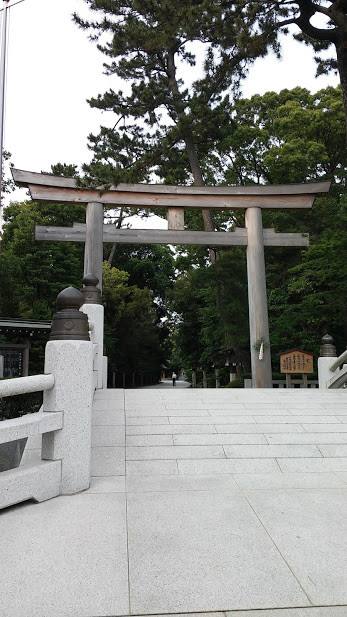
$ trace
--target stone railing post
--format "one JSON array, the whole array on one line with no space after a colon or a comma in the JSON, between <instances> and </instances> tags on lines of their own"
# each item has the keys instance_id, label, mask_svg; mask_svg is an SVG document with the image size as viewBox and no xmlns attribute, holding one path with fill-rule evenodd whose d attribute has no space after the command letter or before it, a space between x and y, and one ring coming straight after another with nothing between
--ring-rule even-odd
<instances>
[{"instance_id":1,"label":"stone railing post","mask_svg":"<svg viewBox=\"0 0 347 617\"><path fill-rule=\"evenodd\" d=\"M90 483L91 439L91 419L93 395L93 368L94 346L90 341L88 320L87 316L79 310L84 300L83 294L72 286L61 292L56 299L60 310L53 315L51 337L46 347L45 358L45 373L54 374L54 387L44 392L43 405L43 412L63 411L63 426L62 430L44 434L42 444L42 458L50 460L62 460L61 494L71 494L87 489Z\"/></svg>"},{"instance_id":2,"label":"stone railing post","mask_svg":"<svg viewBox=\"0 0 347 617\"><path fill-rule=\"evenodd\" d=\"M320 348L320 356L318 359L318 374L319 388L327 388L327 382L331 377L330 367L332 363L332 359L337 356L336 352L336 348L333 344L333 339L330 335L326 334L322 339L322 344Z\"/></svg>"},{"instance_id":3,"label":"stone railing post","mask_svg":"<svg viewBox=\"0 0 347 617\"><path fill-rule=\"evenodd\" d=\"M99 281L97 277L90 273L83 278L83 283L84 287L81 291L84 297L84 303L81 308L81 311L87 315L89 323L93 325L93 329L90 335L92 341L96 346L96 352L94 360L94 369L97 375L96 380L96 388L100 389L108 386L103 383L104 379L103 373L104 373L103 347L104 341L104 308L102 304L100 288L99 290L98 285Z\"/></svg>"}]
</instances>

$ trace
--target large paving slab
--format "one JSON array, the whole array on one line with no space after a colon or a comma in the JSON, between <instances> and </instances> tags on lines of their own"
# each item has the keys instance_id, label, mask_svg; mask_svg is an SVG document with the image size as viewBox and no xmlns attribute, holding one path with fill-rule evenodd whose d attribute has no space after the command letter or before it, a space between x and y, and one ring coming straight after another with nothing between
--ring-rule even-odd
<instances>
[{"instance_id":1,"label":"large paving slab","mask_svg":"<svg viewBox=\"0 0 347 617\"><path fill-rule=\"evenodd\" d=\"M57 498L40 504L26 504L10 508L1 514L0 550L2 565L0 569L0 617L73 617L110 616L116 614L127 614L129 610L126 532L126 511L125 494L88 494Z\"/></svg>"},{"instance_id":2,"label":"large paving slab","mask_svg":"<svg viewBox=\"0 0 347 617\"><path fill-rule=\"evenodd\" d=\"M42 504L25 504L10 508L0 515L0 545L2 564L0 571L0 617L120 617L135 615L216 617L347 617L347 552L344 538L347 516L346 391L202 389L175 388L168 381L158 388L98 391L95 395L92 436L92 475L90 489L78 495L57 498ZM38 444L31 443L26 458L38 457Z\"/></svg>"}]
</instances>

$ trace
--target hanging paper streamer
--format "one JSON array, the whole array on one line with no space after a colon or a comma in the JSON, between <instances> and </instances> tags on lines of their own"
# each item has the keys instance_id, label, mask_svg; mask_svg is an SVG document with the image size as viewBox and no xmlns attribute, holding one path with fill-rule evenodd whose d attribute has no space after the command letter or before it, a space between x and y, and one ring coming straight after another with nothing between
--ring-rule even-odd
<instances>
[{"instance_id":1,"label":"hanging paper streamer","mask_svg":"<svg viewBox=\"0 0 347 617\"><path fill-rule=\"evenodd\" d=\"M264 343L262 342L260 347L259 354L259 360L262 360L264 356Z\"/></svg>"}]
</instances>

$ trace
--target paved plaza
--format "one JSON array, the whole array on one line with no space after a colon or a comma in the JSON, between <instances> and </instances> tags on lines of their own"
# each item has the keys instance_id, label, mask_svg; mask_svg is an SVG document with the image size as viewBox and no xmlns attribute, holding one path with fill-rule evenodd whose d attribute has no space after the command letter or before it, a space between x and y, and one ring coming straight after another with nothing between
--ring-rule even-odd
<instances>
[{"instance_id":1,"label":"paved plaza","mask_svg":"<svg viewBox=\"0 0 347 617\"><path fill-rule=\"evenodd\" d=\"M212 617L347 617L347 421L346 390L265 390L176 388L167 383L159 388L99 391L95 394L92 443L92 480L90 489L74 496L62 496L40 504L26 503L9 508L0 515L1 568L0 573L0 617L97 617L209 613ZM24 463L37 456L37 444L30 444Z\"/></svg>"}]
</instances>

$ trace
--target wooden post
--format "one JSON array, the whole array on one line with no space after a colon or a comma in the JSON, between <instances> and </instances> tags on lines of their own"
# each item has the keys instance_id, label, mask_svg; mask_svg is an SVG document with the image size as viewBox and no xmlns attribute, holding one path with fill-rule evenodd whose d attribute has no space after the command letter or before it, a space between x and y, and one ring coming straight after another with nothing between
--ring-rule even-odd
<instances>
[{"instance_id":1,"label":"wooden post","mask_svg":"<svg viewBox=\"0 0 347 617\"><path fill-rule=\"evenodd\" d=\"M196 388L197 384L197 379L196 370L193 369L192 372L192 388Z\"/></svg>"},{"instance_id":2,"label":"wooden post","mask_svg":"<svg viewBox=\"0 0 347 617\"><path fill-rule=\"evenodd\" d=\"M292 388L291 374L290 373L286 373L286 388L288 389Z\"/></svg>"},{"instance_id":3,"label":"wooden post","mask_svg":"<svg viewBox=\"0 0 347 617\"><path fill-rule=\"evenodd\" d=\"M203 388L207 388L207 372L204 370L202 371L203 375Z\"/></svg>"},{"instance_id":4,"label":"wooden post","mask_svg":"<svg viewBox=\"0 0 347 617\"><path fill-rule=\"evenodd\" d=\"M102 292L102 274L103 252L103 221L104 217L103 204L98 202L91 202L87 204L86 217L86 232L85 249L84 272L84 276L90 273L98 277L99 281L98 286Z\"/></svg>"},{"instance_id":5,"label":"wooden post","mask_svg":"<svg viewBox=\"0 0 347 617\"><path fill-rule=\"evenodd\" d=\"M269 341L268 312L267 303L265 269L264 244L261 208L255 207L246 208L245 215L245 220L247 232L247 269L248 283L249 317L252 373L252 388L272 388L272 378L271 359ZM255 345L259 345L261 341L265 342L262 351L262 359L259 358L259 349L254 348Z\"/></svg>"},{"instance_id":6,"label":"wooden post","mask_svg":"<svg viewBox=\"0 0 347 617\"><path fill-rule=\"evenodd\" d=\"M220 387L219 370L220 369L215 369L215 387L218 388Z\"/></svg>"},{"instance_id":7,"label":"wooden post","mask_svg":"<svg viewBox=\"0 0 347 617\"><path fill-rule=\"evenodd\" d=\"M31 346L29 337L25 337L24 342L25 347L23 348L22 361L22 376L28 376L29 374L29 351Z\"/></svg>"},{"instance_id":8,"label":"wooden post","mask_svg":"<svg viewBox=\"0 0 347 617\"><path fill-rule=\"evenodd\" d=\"M169 207L167 212L168 228L170 230L184 230L184 208L177 207L171 208Z\"/></svg>"},{"instance_id":9,"label":"wooden post","mask_svg":"<svg viewBox=\"0 0 347 617\"><path fill-rule=\"evenodd\" d=\"M302 374L303 382L303 388L308 388L308 377L306 373L304 374Z\"/></svg>"}]
</instances>

